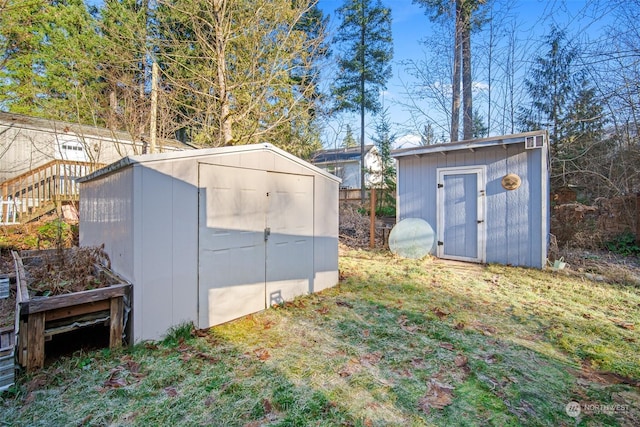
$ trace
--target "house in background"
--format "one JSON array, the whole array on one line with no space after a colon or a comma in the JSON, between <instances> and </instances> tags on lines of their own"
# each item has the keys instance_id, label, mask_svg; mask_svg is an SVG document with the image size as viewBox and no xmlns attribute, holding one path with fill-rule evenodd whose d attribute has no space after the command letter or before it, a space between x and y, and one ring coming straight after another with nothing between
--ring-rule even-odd
<instances>
[{"instance_id":1,"label":"house in background","mask_svg":"<svg viewBox=\"0 0 640 427\"><path fill-rule=\"evenodd\" d=\"M114 131L104 128L8 113L0 112L0 182L2 182L28 172L54 160L75 161L91 163L108 164L127 156L141 154L146 151L147 141L134 141L128 132ZM178 151L194 148L179 141L171 139L161 139L158 143L158 152L167 152Z\"/></svg>"},{"instance_id":2,"label":"house in background","mask_svg":"<svg viewBox=\"0 0 640 427\"><path fill-rule=\"evenodd\" d=\"M434 240L429 252L442 258L483 263L494 263L541 268L546 265L550 222L549 191L548 136L545 131L520 134L403 149L392 152L397 161L397 221L409 218L421 218L431 226L424 232Z\"/></svg>"},{"instance_id":3,"label":"house in background","mask_svg":"<svg viewBox=\"0 0 640 427\"><path fill-rule=\"evenodd\" d=\"M147 142L134 140L128 133L91 126L0 112L0 196L0 223L25 222L29 217L41 215L52 208L52 204L69 200L77 200L78 188L75 179L85 175L102 166L130 155L141 154L146 151ZM176 140L160 139L158 143L158 152L172 152L194 148Z\"/></svg>"},{"instance_id":4,"label":"house in background","mask_svg":"<svg viewBox=\"0 0 640 427\"><path fill-rule=\"evenodd\" d=\"M311 163L320 168L342 179L341 189L360 189L361 173L361 149L358 145L357 147L332 149L318 151L312 156ZM373 145L365 145L364 149L365 153L364 159L365 177L365 186L369 187L373 184L379 183L380 179L381 163L377 148Z\"/></svg>"}]
</instances>

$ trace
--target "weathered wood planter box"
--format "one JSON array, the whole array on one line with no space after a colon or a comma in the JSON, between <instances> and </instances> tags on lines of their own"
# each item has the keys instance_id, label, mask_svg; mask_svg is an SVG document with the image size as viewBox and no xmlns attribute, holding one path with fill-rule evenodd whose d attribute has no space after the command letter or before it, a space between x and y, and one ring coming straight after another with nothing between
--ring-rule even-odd
<instances>
[{"instance_id":1,"label":"weathered wood planter box","mask_svg":"<svg viewBox=\"0 0 640 427\"><path fill-rule=\"evenodd\" d=\"M4 391L14 384L15 380L15 363L13 327L0 329L0 392Z\"/></svg>"},{"instance_id":2,"label":"weathered wood planter box","mask_svg":"<svg viewBox=\"0 0 640 427\"><path fill-rule=\"evenodd\" d=\"M31 296L27 285L29 265L38 263L47 251L25 251L18 253L12 252L15 261L17 294L16 307L16 353L18 363L29 371L44 366L45 356L45 341L51 339L58 334L69 332L85 327L102 324L109 324L109 348L120 347L123 343L130 305L130 293L131 285L110 271L105 266L95 263L93 275L101 281L105 287L52 296Z\"/></svg>"}]
</instances>

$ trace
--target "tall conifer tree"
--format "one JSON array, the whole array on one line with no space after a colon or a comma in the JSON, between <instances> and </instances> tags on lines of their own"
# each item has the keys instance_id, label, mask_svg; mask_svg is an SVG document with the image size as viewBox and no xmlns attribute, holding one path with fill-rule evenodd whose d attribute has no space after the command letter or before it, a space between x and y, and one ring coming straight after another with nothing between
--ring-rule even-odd
<instances>
[{"instance_id":1,"label":"tall conifer tree","mask_svg":"<svg viewBox=\"0 0 640 427\"><path fill-rule=\"evenodd\" d=\"M379 98L380 91L386 88L386 84L391 75L391 62L393 54L391 23L391 10L383 6L380 0L345 0L344 5L337 10L341 20L334 42L339 46L339 74L332 89L338 111L360 112L361 178L361 197L364 202L365 194L364 148L365 142L365 112L378 113L382 107Z\"/></svg>"}]
</instances>

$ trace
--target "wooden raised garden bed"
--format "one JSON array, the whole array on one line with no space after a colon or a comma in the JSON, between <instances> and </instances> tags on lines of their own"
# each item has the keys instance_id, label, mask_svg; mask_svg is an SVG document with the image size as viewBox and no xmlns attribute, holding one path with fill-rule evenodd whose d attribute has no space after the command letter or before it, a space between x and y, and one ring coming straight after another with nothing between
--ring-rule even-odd
<instances>
[{"instance_id":1,"label":"wooden raised garden bed","mask_svg":"<svg viewBox=\"0 0 640 427\"><path fill-rule=\"evenodd\" d=\"M44 366L45 356L45 341L52 339L56 335L95 325L105 324L109 325L109 347L114 348L121 346L130 308L130 284L120 278L93 257L89 266L79 266L75 260L82 254L68 250L57 250L12 252L16 271L16 328L17 340L16 349L18 363L29 371ZM59 268L76 277L73 281L64 277Z\"/></svg>"}]
</instances>

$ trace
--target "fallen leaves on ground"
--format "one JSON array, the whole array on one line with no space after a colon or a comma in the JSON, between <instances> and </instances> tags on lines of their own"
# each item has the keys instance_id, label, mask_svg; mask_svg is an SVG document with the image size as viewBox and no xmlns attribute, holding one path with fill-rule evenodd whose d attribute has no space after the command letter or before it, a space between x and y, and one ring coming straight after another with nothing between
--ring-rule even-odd
<instances>
[{"instance_id":1,"label":"fallen leaves on ground","mask_svg":"<svg viewBox=\"0 0 640 427\"><path fill-rule=\"evenodd\" d=\"M373 366L379 363L384 355L381 352L377 351L376 352L364 354L360 359L360 363L364 366Z\"/></svg>"},{"instance_id":2,"label":"fallen leaves on ground","mask_svg":"<svg viewBox=\"0 0 640 427\"><path fill-rule=\"evenodd\" d=\"M429 380L427 392L424 397L421 398L418 403L420 409L424 412L428 414L432 408L441 409L449 405L453 402L453 393L454 387L448 384L440 382L432 378Z\"/></svg>"},{"instance_id":3,"label":"fallen leaves on ground","mask_svg":"<svg viewBox=\"0 0 640 427\"><path fill-rule=\"evenodd\" d=\"M175 387L171 386L169 386L164 388L164 392L166 393L168 397L175 397L179 394L178 393Z\"/></svg>"},{"instance_id":4,"label":"fallen leaves on ground","mask_svg":"<svg viewBox=\"0 0 640 427\"><path fill-rule=\"evenodd\" d=\"M440 344L439 342L439 347L443 348L447 350L452 351L454 350L454 346L450 343L441 342Z\"/></svg>"},{"instance_id":5,"label":"fallen leaves on ground","mask_svg":"<svg viewBox=\"0 0 640 427\"><path fill-rule=\"evenodd\" d=\"M338 373L341 377L345 378L350 376L356 373L360 370L362 366L359 360L354 358L351 358L347 363Z\"/></svg>"},{"instance_id":6,"label":"fallen leaves on ground","mask_svg":"<svg viewBox=\"0 0 640 427\"><path fill-rule=\"evenodd\" d=\"M432 312L441 320L446 317L450 314L450 312L446 310L439 307L437 307L432 310Z\"/></svg>"},{"instance_id":7,"label":"fallen leaves on ground","mask_svg":"<svg viewBox=\"0 0 640 427\"><path fill-rule=\"evenodd\" d=\"M271 356L268 350L263 348L259 348L259 349L254 350L254 353L257 358L262 361L268 360Z\"/></svg>"},{"instance_id":8,"label":"fallen leaves on ground","mask_svg":"<svg viewBox=\"0 0 640 427\"><path fill-rule=\"evenodd\" d=\"M407 317L405 315L401 315L398 320L398 323L403 330L410 333L413 333L419 329L418 326L409 324L408 321Z\"/></svg>"},{"instance_id":9,"label":"fallen leaves on ground","mask_svg":"<svg viewBox=\"0 0 640 427\"><path fill-rule=\"evenodd\" d=\"M110 389L114 389L124 387L138 381L146 375L140 371L141 366L131 356L127 355L120 358L121 364L111 369L108 377L103 384L99 391L103 392Z\"/></svg>"},{"instance_id":10,"label":"fallen leaves on ground","mask_svg":"<svg viewBox=\"0 0 640 427\"><path fill-rule=\"evenodd\" d=\"M345 301L338 300L337 302L336 300L336 305L349 308L353 308L353 306L352 304Z\"/></svg>"}]
</instances>

